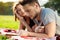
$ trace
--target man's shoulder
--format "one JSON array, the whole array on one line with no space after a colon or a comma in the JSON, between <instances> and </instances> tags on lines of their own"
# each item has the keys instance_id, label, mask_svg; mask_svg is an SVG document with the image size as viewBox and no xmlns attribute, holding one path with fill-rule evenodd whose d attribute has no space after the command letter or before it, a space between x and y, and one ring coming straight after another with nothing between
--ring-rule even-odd
<instances>
[{"instance_id":1,"label":"man's shoulder","mask_svg":"<svg viewBox=\"0 0 60 40\"><path fill-rule=\"evenodd\" d=\"M41 16L43 17L47 16L48 17L54 15L55 12L51 9L49 8L43 8L42 11Z\"/></svg>"},{"instance_id":2,"label":"man's shoulder","mask_svg":"<svg viewBox=\"0 0 60 40\"><path fill-rule=\"evenodd\" d=\"M55 13L53 12L55 11L50 8L42 8L42 13L44 14L48 14Z\"/></svg>"},{"instance_id":3,"label":"man's shoulder","mask_svg":"<svg viewBox=\"0 0 60 40\"><path fill-rule=\"evenodd\" d=\"M42 8L42 10L47 11L54 11L50 8Z\"/></svg>"}]
</instances>

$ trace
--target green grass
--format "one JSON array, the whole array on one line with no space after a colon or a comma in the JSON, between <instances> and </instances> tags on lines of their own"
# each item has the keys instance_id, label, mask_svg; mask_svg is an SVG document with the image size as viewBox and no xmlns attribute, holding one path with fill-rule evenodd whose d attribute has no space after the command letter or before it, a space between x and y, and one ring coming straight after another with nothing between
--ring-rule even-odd
<instances>
[{"instance_id":1,"label":"green grass","mask_svg":"<svg viewBox=\"0 0 60 40\"><path fill-rule=\"evenodd\" d=\"M14 29L18 29L19 25L19 21L15 21L14 18L14 16L8 15L3 15L5 16L1 15L0 16L0 28L5 28Z\"/></svg>"}]
</instances>

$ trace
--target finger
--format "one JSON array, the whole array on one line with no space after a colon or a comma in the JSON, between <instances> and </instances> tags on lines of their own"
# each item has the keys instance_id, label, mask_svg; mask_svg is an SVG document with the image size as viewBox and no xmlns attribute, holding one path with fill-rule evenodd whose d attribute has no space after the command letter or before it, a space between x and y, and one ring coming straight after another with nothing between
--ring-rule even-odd
<instances>
[{"instance_id":1,"label":"finger","mask_svg":"<svg viewBox=\"0 0 60 40\"><path fill-rule=\"evenodd\" d=\"M19 15L20 14L15 13L18 18L24 18Z\"/></svg>"}]
</instances>

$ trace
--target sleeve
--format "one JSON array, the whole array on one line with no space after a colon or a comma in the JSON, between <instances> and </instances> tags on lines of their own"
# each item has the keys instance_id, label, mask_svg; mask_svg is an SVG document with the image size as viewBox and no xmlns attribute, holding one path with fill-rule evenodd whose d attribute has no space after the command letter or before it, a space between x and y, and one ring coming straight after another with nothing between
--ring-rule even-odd
<instances>
[{"instance_id":1,"label":"sleeve","mask_svg":"<svg viewBox=\"0 0 60 40\"><path fill-rule=\"evenodd\" d=\"M54 13L56 13L51 9L46 9L43 11L42 18L43 24L46 25L51 22L55 21L55 17Z\"/></svg>"}]
</instances>

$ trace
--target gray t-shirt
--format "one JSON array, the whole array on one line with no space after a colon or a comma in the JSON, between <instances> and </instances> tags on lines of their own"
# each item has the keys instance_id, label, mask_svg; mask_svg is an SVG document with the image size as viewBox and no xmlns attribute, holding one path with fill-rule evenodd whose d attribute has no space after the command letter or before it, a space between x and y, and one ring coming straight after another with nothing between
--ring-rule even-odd
<instances>
[{"instance_id":1,"label":"gray t-shirt","mask_svg":"<svg viewBox=\"0 0 60 40\"><path fill-rule=\"evenodd\" d=\"M60 21L59 23L60 19L56 12L49 8L42 8L41 15L41 19L44 25L45 25L53 21L57 22L56 23L56 33L59 34L60 34Z\"/></svg>"}]
</instances>

